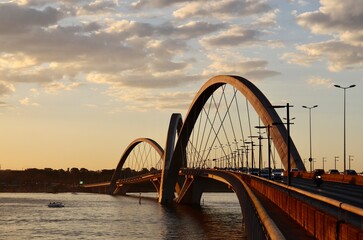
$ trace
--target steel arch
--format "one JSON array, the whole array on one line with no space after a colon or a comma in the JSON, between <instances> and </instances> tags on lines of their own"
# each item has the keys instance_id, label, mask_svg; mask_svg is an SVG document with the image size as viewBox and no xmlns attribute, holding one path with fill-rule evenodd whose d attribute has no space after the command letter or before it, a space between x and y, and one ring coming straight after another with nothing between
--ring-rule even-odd
<instances>
[{"instance_id":1,"label":"steel arch","mask_svg":"<svg viewBox=\"0 0 363 240\"><path fill-rule=\"evenodd\" d=\"M168 203L173 199L174 191L174 187L177 180L177 175L180 168L185 165L184 158L185 150L191 133L194 127L194 125L204 105L212 94L220 87L226 84L232 85L234 87L243 94L253 107L261 119L265 126L275 123L282 122L272 105L262 92L253 84L245 78L238 76L233 76L221 75L210 79L201 87L190 106L179 137L172 159L172 163L170 168L165 177L165 182L161 187L162 198L160 203ZM271 137L284 166L287 170L287 131L284 125L277 125L271 128ZM293 142L290 137L290 145L291 167L297 167L298 169L305 170L305 168L300 156Z\"/></svg>"},{"instance_id":2,"label":"steel arch","mask_svg":"<svg viewBox=\"0 0 363 240\"><path fill-rule=\"evenodd\" d=\"M155 141L149 138L138 138L131 142L122 155L118 164L111 179L109 193L113 194L116 188L116 181L118 180L118 176L120 176L122 168L132 150L139 144L144 142L150 144L157 152L160 156L162 159L164 155L164 151L160 145Z\"/></svg>"}]
</instances>

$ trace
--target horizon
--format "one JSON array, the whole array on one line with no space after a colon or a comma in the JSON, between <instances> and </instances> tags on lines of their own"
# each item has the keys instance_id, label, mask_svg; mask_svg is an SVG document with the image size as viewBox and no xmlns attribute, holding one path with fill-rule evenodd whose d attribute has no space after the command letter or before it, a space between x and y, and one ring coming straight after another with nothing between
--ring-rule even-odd
<instances>
[{"instance_id":1,"label":"horizon","mask_svg":"<svg viewBox=\"0 0 363 240\"><path fill-rule=\"evenodd\" d=\"M325 169L334 169L334 157L339 157L336 168L343 172L343 91L333 86L356 86L346 91L346 122L347 170L349 156L353 159L351 168L363 173L363 149L361 145L363 112L362 108L363 62L362 26L363 5L356 1L323 0L311 2L302 0L268 1L227 0L203 2L146 0L111 1L33 1L29 0L9 1L0 0L0 145L0 169L50 168L54 169L85 168L89 170L114 169L127 146L136 138L149 137L164 147L171 113L181 113L184 119L195 95L207 80L217 75L236 75L246 78L258 87L272 104L280 105L288 103L294 106L289 113L295 119L291 129L291 136L303 160L309 159L309 111L301 106L319 106L311 110L312 124L312 156L316 160L315 168L322 168L322 159L326 158ZM282 119L285 115L284 110L276 110Z\"/></svg>"}]
</instances>

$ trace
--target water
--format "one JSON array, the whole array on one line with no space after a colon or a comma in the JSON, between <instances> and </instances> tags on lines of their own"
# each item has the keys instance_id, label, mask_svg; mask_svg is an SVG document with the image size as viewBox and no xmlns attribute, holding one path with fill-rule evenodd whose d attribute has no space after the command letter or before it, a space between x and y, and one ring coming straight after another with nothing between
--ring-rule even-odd
<instances>
[{"instance_id":1,"label":"water","mask_svg":"<svg viewBox=\"0 0 363 240\"><path fill-rule=\"evenodd\" d=\"M125 239L246 239L242 227L242 218L240 206L234 193L206 193L202 195L203 201L201 208L194 208L186 206L168 207L159 205L156 201L142 198L140 205L138 195L134 197L128 197L81 193L76 194L66 193L59 194L33 193L0 193L0 239ZM65 208L48 208L47 203L59 200L65 204ZM155 193L142 193L142 196L156 197Z\"/></svg>"}]
</instances>

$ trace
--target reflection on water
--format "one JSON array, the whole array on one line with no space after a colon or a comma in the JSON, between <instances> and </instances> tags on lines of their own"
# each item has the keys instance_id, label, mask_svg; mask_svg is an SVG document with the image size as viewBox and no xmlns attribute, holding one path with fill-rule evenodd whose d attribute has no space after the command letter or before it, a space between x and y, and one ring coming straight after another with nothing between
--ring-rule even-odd
<instances>
[{"instance_id":1,"label":"reflection on water","mask_svg":"<svg viewBox=\"0 0 363 240\"><path fill-rule=\"evenodd\" d=\"M140 205L138 198L92 194L72 194L68 193L58 194L41 194L0 193L0 225L1 239L24 239L28 238L35 239L221 239L225 238L232 239L240 239L245 237L242 227L242 219L241 210L236 196L232 193L203 193L203 204L199 207L192 207L179 205L175 207L161 206L154 200L142 199ZM48 208L47 204L54 201L61 201L65 204L65 208ZM155 193L143 193L142 196L156 197Z\"/></svg>"}]
</instances>

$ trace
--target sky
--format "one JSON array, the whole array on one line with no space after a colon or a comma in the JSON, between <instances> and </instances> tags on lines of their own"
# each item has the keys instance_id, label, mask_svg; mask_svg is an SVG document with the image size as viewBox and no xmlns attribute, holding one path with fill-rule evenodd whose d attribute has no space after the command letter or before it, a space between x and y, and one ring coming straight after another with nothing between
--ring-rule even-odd
<instances>
[{"instance_id":1,"label":"sky","mask_svg":"<svg viewBox=\"0 0 363 240\"><path fill-rule=\"evenodd\" d=\"M52 168L63 169L75 167L95 170L115 168L123 152L130 142L139 137L149 137L164 145L171 113L180 112L184 117L194 97L204 82L216 75L238 75L246 78L255 84L273 104L289 104L294 106L290 111L290 116L295 118L291 131L291 136L302 158L309 158L309 112L301 106L319 106L311 110L312 122L312 150L316 168L322 168L322 158L326 159L325 169L334 168L334 157L338 156L337 168L343 171L343 89L334 88L334 84L357 87L346 90L346 133L347 159L350 154L352 168L363 172L362 124L363 120L363 88L363 5L361 0L217 0L213 1L155 0L87 0L30 0L8 1L0 0L0 169ZM283 118L285 113L278 110Z\"/></svg>"}]
</instances>

